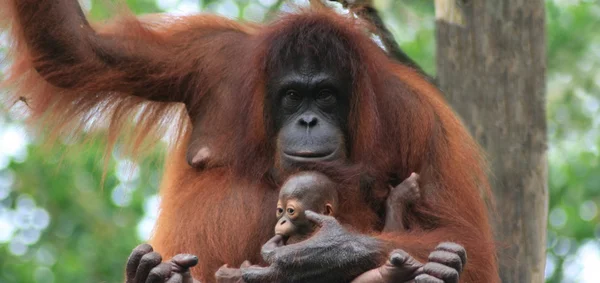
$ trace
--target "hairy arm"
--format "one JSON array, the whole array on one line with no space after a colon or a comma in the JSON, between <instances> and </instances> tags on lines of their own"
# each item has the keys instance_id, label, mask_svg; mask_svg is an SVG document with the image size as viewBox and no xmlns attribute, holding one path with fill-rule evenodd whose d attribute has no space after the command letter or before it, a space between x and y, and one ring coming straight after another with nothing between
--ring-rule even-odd
<instances>
[{"instance_id":1,"label":"hairy arm","mask_svg":"<svg viewBox=\"0 0 600 283\"><path fill-rule=\"evenodd\" d=\"M206 74L215 71L216 62L208 62L216 60L225 52L229 56L237 52L228 52L224 46L244 41L247 37L241 26L224 19L212 16L173 17L160 19L163 25L154 25L140 21L133 17L125 17L118 23L95 29L88 23L81 8L76 0L59 0L51 1L29 0L10 0L0 6L3 10L8 11L13 31L12 36L17 43L12 50L22 58L27 53L25 60L49 83L59 88L89 92L117 92L130 94L156 101L179 102L189 103L200 81L206 83Z\"/></svg>"},{"instance_id":2,"label":"hairy arm","mask_svg":"<svg viewBox=\"0 0 600 283\"><path fill-rule=\"evenodd\" d=\"M10 65L1 86L11 90L5 99L12 103L25 100L31 114L31 121L50 133L50 137L65 135L79 135L92 125L109 125L108 141L111 146L122 132L129 137L135 149L149 138L162 137L167 129L181 133L186 129L187 117L191 117L193 127L205 129L216 121L228 121L220 110L241 87L249 72L251 55L243 50L251 47L254 28L222 17L211 15L172 16L166 15L152 15L141 18L126 14L117 21L94 26L87 21L77 0L0 0L0 27L8 32ZM189 155L194 157L199 149L191 145ZM135 124L135 129L128 131L123 126ZM178 102L186 105L185 112L178 104L165 102Z\"/></svg>"}]
</instances>

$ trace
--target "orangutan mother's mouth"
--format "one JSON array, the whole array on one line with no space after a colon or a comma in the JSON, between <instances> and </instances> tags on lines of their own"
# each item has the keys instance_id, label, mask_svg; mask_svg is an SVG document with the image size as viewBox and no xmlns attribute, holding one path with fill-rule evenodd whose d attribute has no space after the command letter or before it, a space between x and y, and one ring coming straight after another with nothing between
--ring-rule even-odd
<instances>
[{"instance_id":1,"label":"orangutan mother's mouth","mask_svg":"<svg viewBox=\"0 0 600 283\"><path fill-rule=\"evenodd\" d=\"M287 158L297 161L326 161L330 159L335 156L336 151L332 151L321 152L317 151L304 151L284 152L284 153Z\"/></svg>"}]
</instances>

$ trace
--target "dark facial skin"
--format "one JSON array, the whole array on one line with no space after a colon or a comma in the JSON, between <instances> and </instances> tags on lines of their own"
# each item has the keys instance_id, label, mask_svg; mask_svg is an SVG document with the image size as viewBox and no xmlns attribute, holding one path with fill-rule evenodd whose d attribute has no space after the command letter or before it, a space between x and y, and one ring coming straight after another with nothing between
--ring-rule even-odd
<instances>
[{"instance_id":1,"label":"dark facial skin","mask_svg":"<svg viewBox=\"0 0 600 283\"><path fill-rule=\"evenodd\" d=\"M345 140L345 134L350 105L349 101L351 86L351 80L345 72L321 66L316 59L306 56L302 56L291 64L280 69L272 71L268 86L268 104L270 108L270 113L274 118L274 125L276 136L276 149L280 165L284 170L305 163L345 159L347 150ZM205 168L212 163L223 160L215 160L215 154L211 149L211 141L207 134L202 132L203 127L195 127L193 135L194 139L187 153L187 161L193 168ZM199 115L197 123L201 122L203 117Z\"/></svg>"},{"instance_id":2,"label":"dark facial skin","mask_svg":"<svg viewBox=\"0 0 600 283\"><path fill-rule=\"evenodd\" d=\"M269 79L268 90L271 104L270 112L274 120L276 135L278 158L283 168L294 168L297 164L344 159L347 151L345 139L347 121L350 107L349 103L351 84L349 78L341 72L321 66L317 61L309 57L304 57L297 60L283 70L272 72L273 76Z\"/></svg>"},{"instance_id":3,"label":"dark facial skin","mask_svg":"<svg viewBox=\"0 0 600 283\"><path fill-rule=\"evenodd\" d=\"M337 196L336 185L326 176L320 173L308 171L296 174L291 177L281 186L276 214L278 219L274 234L283 236L286 244L299 242L311 235L315 227L306 217L305 211L309 210L326 215L332 215L337 205Z\"/></svg>"}]
</instances>

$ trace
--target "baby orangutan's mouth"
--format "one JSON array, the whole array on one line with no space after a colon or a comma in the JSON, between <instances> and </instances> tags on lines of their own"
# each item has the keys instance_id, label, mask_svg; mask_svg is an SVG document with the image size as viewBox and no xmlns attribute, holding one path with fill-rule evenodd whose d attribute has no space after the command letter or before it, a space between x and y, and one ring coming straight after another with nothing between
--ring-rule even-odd
<instances>
[{"instance_id":1,"label":"baby orangutan's mouth","mask_svg":"<svg viewBox=\"0 0 600 283\"><path fill-rule=\"evenodd\" d=\"M283 246L287 245L287 240L288 242L289 237L288 235L280 234L276 234L279 235L282 237L282 241L281 242Z\"/></svg>"}]
</instances>

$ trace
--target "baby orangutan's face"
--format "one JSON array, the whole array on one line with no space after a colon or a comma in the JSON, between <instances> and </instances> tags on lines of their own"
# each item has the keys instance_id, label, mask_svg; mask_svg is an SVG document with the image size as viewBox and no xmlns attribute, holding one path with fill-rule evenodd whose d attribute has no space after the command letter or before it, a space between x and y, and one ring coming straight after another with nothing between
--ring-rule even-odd
<instances>
[{"instance_id":1,"label":"baby orangutan's face","mask_svg":"<svg viewBox=\"0 0 600 283\"><path fill-rule=\"evenodd\" d=\"M310 234L312 231L312 226L306 217L304 204L299 200L295 198L278 200L277 212L278 222L275 228L275 233L287 237L297 235Z\"/></svg>"},{"instance_id":2,"label":"baby orangutan's face","mask_svg":"<svg viewBox=\"0 0 600 283\"><path fill-rule=\"evenodd\" d=\"M306 218L305 211L310 210L320 214L333 215L333 207L336 200L333 193L335 193L335 186L328 177L320 173L308 171L299 173L291 176L281 187L280 194L277 206L277 215L278 221L275 229L275 233L283 236L289 242L297 242L309 236L314 230L314 224Z\"/></svg>"}]
</instances>

